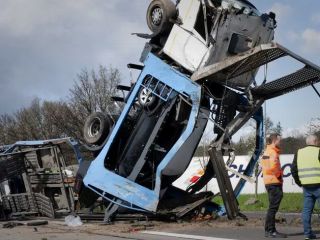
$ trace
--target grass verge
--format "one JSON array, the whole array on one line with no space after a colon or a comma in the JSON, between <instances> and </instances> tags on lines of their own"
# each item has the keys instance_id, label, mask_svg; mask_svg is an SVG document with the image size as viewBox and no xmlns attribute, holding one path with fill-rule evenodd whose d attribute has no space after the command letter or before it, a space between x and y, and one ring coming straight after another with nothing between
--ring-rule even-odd
<instances>
[{"instance_id":1,"label":"grass verge","mask_svg":"<svg viewBox=\"0 0 320 240\"><path fill-rule=\"evenodd\" d=\"M241 211L267 211L269 205L267 192L262 194L258 194L257 198L257 202L253 204L247 204L248 200L250 199L254 199L255 195L246 194L240 195L238 199L239 204ZM303 194L301 193L284 193L284 194L279 210L280 212L301 213L303 206ZM315 208L314 213L320 213L320 211L319 204L316 204ZM222 199L215 198L214 201L220 204L222 203Z\"/></svg>"}]
</instances>

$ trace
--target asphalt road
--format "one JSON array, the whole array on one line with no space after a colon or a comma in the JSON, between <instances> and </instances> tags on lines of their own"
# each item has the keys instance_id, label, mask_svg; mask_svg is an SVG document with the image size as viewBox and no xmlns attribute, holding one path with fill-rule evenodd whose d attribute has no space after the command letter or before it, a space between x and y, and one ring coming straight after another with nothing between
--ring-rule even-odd
<instances>
[{"instance_id":1,"label":"asphalt road","mask_svg":"<svg viewBox=\"0 0 320 240\"><path fill-rule=\"evenodd\" d=\"M0 240L24 240L28 239L41 240L58 240L62 239L69 240L88 240L86 239L103 240L135 239L142 240L185 240L189 239L208 240L249 240L264 239L263 219L249 220L248 222L240 221L215 220L204 222L163 223L156 222L148 223L148 226L145 230L142 223L127 223L111 225L103 225L100 223L87 223L82 226L74 228L65 226L63 221L49 221L48 225L35 227L25 226L17 226L11 229L5 229L0 227ZM301 223L297 222L288 222L276 225L279 231L288 234L288 239L304 239ZM314 229L320 237L320 222L314 224Z\"/></svg>"},{"instance_id":2,"label":"asphalt road","mask_svg":"<svg viewBox=\"0 0 320 240\"><path fill-rule=\"evenodd\" d=\"M14 240L19 239L23 240L27 239L52 240L62 239L69 240L84 240L89 239L100 240L119 240L121 239L126 240L130 239L147 240L185 240L189 239L210 240L249 240L264 239L262 226L253 228L243 227L239 229L227 228L202 228L182 230L180 229L176 231L172 229L163 229L160 231L147 231L124 234L100 233L96 234L87 232L77 232L73 231L67 232L61 232L53 230L37 228L37 232L32 228L20 227L13 229L0 229L0 240ZM289 235L288 239L305 239L300 227L281 227L279 230Z\"/></svg>"},{"instance_id":3,"label":"asphalt road","mask_svg":"<svg viewBox=\"0 0 320 240\"><path fill-rule=\"evenodd\" d=\"M239 229L227 228L214 228L210 229L206 228L191 229L184 231L178 230L180 231L170 231L171 237L165 238L169 240L184 239L189 239L212 240L251 240L264 239L264 232L263 227L243 227ZM303 232L300 227L282 227L278 229L281 232L288 234L288 239L296 240L297 239L304 239ZM165 236L168 232L164 232L161 231L157 232L150 232L153 234L158 234L156 235L152 235L153 238L145 238L148 239L162 239L161 237ZM176 236L171 235L173 233L180 234Z\"/></svg>"}]
</instances>

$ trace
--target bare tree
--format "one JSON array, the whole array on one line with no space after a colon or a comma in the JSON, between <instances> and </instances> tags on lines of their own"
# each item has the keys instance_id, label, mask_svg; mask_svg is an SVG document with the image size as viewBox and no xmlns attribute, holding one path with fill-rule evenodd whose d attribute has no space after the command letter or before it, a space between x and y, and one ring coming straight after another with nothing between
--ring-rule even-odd
<instances>
[{"instance_id":1,"label":"bare tree","mask_svg":"<svg viewBox=\"0 0 320 240\"><path fill-rule=\"evenodd\" d=\"M283 129L280 122L279 121L275 127L271 129L271 132L281 135L282 135Z\"/></svg>"},{"instance_id":2,"label":"bare tree","mask_svg":"<svg viewBox=\"0 0 320 240\"><path fill-rule=\"evenodd\" d=\"M311 119L311 120L308 127L309 129L309 133L318 135L320 138L320 118L313 118L315 119Z\"/></svg>"},{"instance_id":3,"label":"bare tree","mask_svg":"<svg viewBox=\"0 0 320 240\"><path fill-rule=\"evenodd\" d=\"M264 121L265 129L265 131L267 135L273 132L273 128L274 124L272 120L271 121L270 117L266 117Z\"/></svg>"},{"instance_id":4,"label":"bare tree","mask_svg":"<svg viewBox=\"0 0 320 240\"><path fill-rule=\"evenodd\" d=\"M20 138L18 138L18 134L16 126L16 122L13 116L7 115L9 114L5 114L0 116L0 145L3 145L11 143L16 141Z\"/></svg>"},{"instance_id":5,"label":"bare tree","mask_svg":"<svg viewBox=\"0 0 320 240\"><path fill-rule=\"evenodd\" d=\"M53 138L66 137L68 136L76 138L80 138L81 136L82 127L79 123L80 121L66 102L58 101L60 102L53 102L45 101L42 106L42 114L45 120L44 125L45 130L49 137L47 138Z\"/></svg>"},{"instance_id":6,"label":"bare tree","mask_svg":"<svg viewBox=\"0 0 320 240\"><path fill-rule=\"evenodd\" d=\"M35 98L32 102L30 107L27 108L23 108L19 110L15 113L15 117L17 124L17 128L19 129L18 134L20 140L44 139L47 137L44 130L42 126L43 124L43 118L41 112L41 106L39 98Z\"/></svg>"},{"instance_id":7,"label":"bare tree","mask_svg":"<svg viewBox=\"0 0 320 240\"><path fill-rule=\"evenodd\" d=\"M120 73L118 69L110 67L107 68L99 65L99 69L97 73L93 70L89 72L88 70L83 70L78 76L78 81L75 82L73 87L70 91L70 106L76 115L78 120L84 122L85 118L93 112L98 111L106 112L108 107L112 108L111 97L115 95L117 91L116 87L120 82Z\"/></svg>"},{"instance_id":8,"label":"bare tree","mask_svg":"<svg viewBox=\"0 0 320 240\"><path fill-rule=\"evenodd\" d=\"M90 114L95 111L101 111L105 112L109 107L111 111L113 106L111 97L116 95L116 87L120 81L120 73L118 69L110 67L106 67L100 66L97 73L93 69L90 73L84 69L78 76L78 81L75 81L73 88L70 91L69 102L59 101L55 102L49 101L45 101L41 102L39 98L34 99L29 107L22 108L12 115L5 114L0 116L0 145L9 144L19 140L28 140L58 138L69 136L78 139L82 139L82 130L85 119Z\"/></svg>"}]
</instances>

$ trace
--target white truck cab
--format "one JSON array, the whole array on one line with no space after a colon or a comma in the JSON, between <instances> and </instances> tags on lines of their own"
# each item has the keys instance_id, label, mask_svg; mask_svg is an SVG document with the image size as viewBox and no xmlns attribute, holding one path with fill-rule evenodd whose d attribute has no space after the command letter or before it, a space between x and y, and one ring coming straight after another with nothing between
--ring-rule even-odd
<instances>
[{"instance_id":1,"label":"white truck cab","mask_svg":"<svg viewBox=\"0 0 320 240\"><path fill-rule=\"evenodd\" d=\"M224 0L220 1L216 0L179 0L175 6L170 0L153 0L150 4L147 14L147 20L149 28L157 35L166 36L166 40L161 49L160 53L165 55L188 71L192 73L201 67L223 60L225 57L245 51L259 44L270 42L273 38L274 30L276 23L273 15L261 14L251 3L245 0Z\"/></svg>"}]
</instances>

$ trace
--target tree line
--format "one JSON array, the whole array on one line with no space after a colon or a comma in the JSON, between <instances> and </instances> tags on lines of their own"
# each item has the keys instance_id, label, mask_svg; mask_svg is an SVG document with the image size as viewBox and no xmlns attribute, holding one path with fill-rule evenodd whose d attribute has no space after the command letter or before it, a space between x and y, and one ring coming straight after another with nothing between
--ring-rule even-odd
<instances>
[{"instance_id":1,"label":"tree line","mask_svg":"<svg viewBox=\"0 0 320 240\"><path fill-rule=\"evenodd\" d=\"M119 69L111 67L99 66L98 71L84 69L78 75L73 85L69 90L69 94L65 100L53 101L41 100L37 98L33 100L29 107L24 107L12 114L4 114L0 115L0 146L3 145L11 144L17 141L47 139L51 139L65 137L72 137L79 140L83 140L83 126L86 119L92 112L100 111L105 112L110 112L114 111L114 106L111 97L117 95L117 86L121 80ZM255 145L255 130L252 125L252 132L243 137L237 142L232 142L232 147L234 148L237 155L247 155L253 152ZM287 154L295 153L297 149L305 145L305 136L299 134L293 137L287 137L282 140L282 153ZM265 123L266 134L274 132L282 134L283 130L279 121L275 126L270 118L266 118ZM309 124L309 129L308 133L314 133L320 135L320 117ZM197 156L203 156L208 148L205 143L209 141L202 141L195 154ZM210 135L210 140L214 137Z\"/></svg>"},{"instance_id":2,"label":"tree line","mask_svg":"<svg viewBox=\"0 0 320 240\"><path fill-rule=\"evenodd\" d=\"M305 147L305 138L307 134L316 134L320 139L320 118L317 119L313 119L308 125L308 130L303 134L298 132L292 136L287 137L283 137L281 143L281 154L295 154L299 148ZM236 155L252 155L255 147L255 130L252 125L252 132L243 136L236 142L231 142L231 146L234 150ZM283 128L279 122L275 125L271 119L268 116L265 120L265 127L266 135L273 133L277 133L281 135L283 134ZM209 146L205 144L200 144L196 151L195 156L201 156L206 155L207 150Z\"/></svg>"},{"instance_id":3,"label":"tree line","mask_svg":"<svg viewBox=\"0 0 320 240\"><path fill-rule=\"evenodd\" d=\"M297 132L294 136L282 137L281 144L281 154L295 154L299 148L306 146L305 139L308 134L317 134L320 138L320 117L319 119L315 119L308 123L307 132L303 133ZM254 151L255 145L255 133L253 132L246 136L241 138L237 143L234 143L235 153L238 155L246 155L250 154ZM275 126L271 119L267 117L265 121L265 126L266 136L272 133L276 133L282 136L283 132L283 129L279 121Z\"/></svg>"},{"instance_id":4,"label":"tree line","mask_svg":"<svg viewBox=\"0 0 320 240\"><path fill-rule=\"evenodd\" d=\"M82 131L85 120L92 112L99 111L113 111L113 106L111 97L117 94L116 86L120 83L120 73L118 69L111 67L99 66L98 71L84 69L78 74L76 79L65 100L53 101L42 100L35 98L29 106L22 108L12 114L4 114L0 115L0 146L3 145L11 144L17 141L51 139L65 137L71 137L82 140Z\"/></svg>"}]
</instances>

